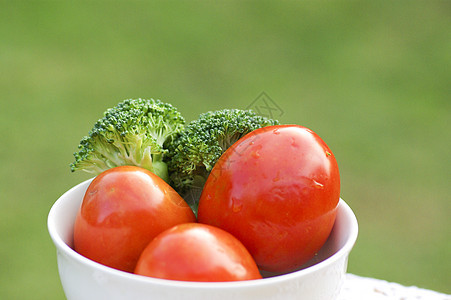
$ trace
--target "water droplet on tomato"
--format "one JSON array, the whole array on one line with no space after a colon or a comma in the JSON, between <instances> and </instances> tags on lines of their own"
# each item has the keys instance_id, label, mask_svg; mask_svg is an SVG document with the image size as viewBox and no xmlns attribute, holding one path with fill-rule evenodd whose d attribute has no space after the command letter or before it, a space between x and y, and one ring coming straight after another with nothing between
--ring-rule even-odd
<instances>
[{"instance_id":1,"label":"water droplet on tomato","mask_svg":"<svg viewBox=\"0 0 451 300\"><path fill-rule=\"evenodd\" d=\"M258 151L253 151L251 154L252 157L256 159L257 159L261 156L260 155Z\"/></svg>"},{"instance_id":2,"label":"water droplet on tomato","mask_svg":"<svg viewBox=\"0 0 451 300\"><path fill-rule=\"evenodd\" d=\"M276 175L277 176L273 178L272 181L275 182L279 181L280 179L280 171L278 171Z\"/></svg>"},{"instance_id":3,"label":"water droplet on tomato","mask_svg":"<svg viewBox=\"0 0 451 300\"><path fill-rule=\"evenodd\" d=\"M232 197L232 211L236 213L240 212L243 206L242 202L239 199L235 198Z\"/></svg>"},{"instance_id":4,"label":"water droplet on tomato","mask_svg":"<svg viewBox=\"0 0 451 300\"><path fill-rule=\"evenodd\" d=\"M323 189L324 187L324 185L320 183L315 180L312 179L313 185L314 188L319 189Z\"/></svg>"}]
</instances>

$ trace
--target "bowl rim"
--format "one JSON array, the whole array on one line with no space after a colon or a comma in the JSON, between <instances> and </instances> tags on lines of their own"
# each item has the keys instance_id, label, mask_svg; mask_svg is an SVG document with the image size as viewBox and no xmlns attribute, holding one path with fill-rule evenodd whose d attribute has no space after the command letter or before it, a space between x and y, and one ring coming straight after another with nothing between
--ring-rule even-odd
<instances>
[{"instance_id":1,"label":"bowl rim","mask_svg":"<svg viewBox=\"0 0 451 300\"><path fill-rule=\"evenodd\" d=\"M63 241L62 237L58 233L55 221L56 215L59 208L66 199L67 195L77 189L81 189L83 185L88 185L94 178L90 178L74 186L61 195L52 206L47 217L47 225L49 234L58 252L62 253L81 264L105 273L111 276L119 277L124 279L151 285L169 286L173 288L202 288L207 289L220 288L236 288L257 287L261 285L274 284L284 281L304 276L314 272L319 269L325 268L350 253L355 244L358 234L358 224L356 216L348 204L340 197L337 208L343 210L345 215L350 223L350 231L347 239L342 247L332 255L323 260L305 268L284 274L253 280L222 282L206 282L184 281L173 280L149 277L141 275L126 272L109 267L89 259L78 253Z\"/></svg>"}]
</instances>

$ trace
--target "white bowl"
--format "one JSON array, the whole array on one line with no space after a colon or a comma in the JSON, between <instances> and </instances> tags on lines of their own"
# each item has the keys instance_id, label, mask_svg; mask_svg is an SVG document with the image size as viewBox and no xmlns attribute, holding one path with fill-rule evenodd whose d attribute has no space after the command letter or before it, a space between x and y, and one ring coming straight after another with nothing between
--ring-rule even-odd
<instances>
[{"instance_id":1,"label":"white bowl","mask_svg":"<svg viewBox=\"0 0 451 300\"><path fill-rule=\"evenodd\" d=\"M340 199L339 207L336 221L331 234L326 243L319 252L317 256L299 270L291 273L269 277L257 280L233 282L192 282L176 281L146 277L112 269L90 260L80 255L71 248L73 243L73 228L76 215L91 179L79 184L68 191L57 200L51 209L48 218L48 230L57 250L57 259L60 278L67 300L139 300L143 299L186 300L212 300L241 300L277 300L297 299L310 300L332 300L337 298L345 278L348 256L356 241L358 232L358 225L354 214L348 205Z\"/></svg>"}]
</instances>

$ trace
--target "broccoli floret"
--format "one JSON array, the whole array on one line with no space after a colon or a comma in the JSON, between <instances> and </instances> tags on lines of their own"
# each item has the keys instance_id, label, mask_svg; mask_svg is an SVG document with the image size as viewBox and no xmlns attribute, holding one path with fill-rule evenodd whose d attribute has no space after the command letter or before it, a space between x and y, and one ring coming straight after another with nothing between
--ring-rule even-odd
<instances>
[{"instance_id":1,"label":"broccoli floret","mask_svg":"<svg viewBox=\"0 0 451 300\"><path fill-rule=\"evenodd\" d=\"M136 165L149 170L168 182L169 180L167 166L163 160L164 156L168 151L167 147L172 141L183 129L185 125L185 120L175 107L159 100L149 99L128 99L105 111L103 117L96 122L92 130L80 141L79 151L74 153L75 161L70 165L71 171L81 170L96 175L110 168L123 165Z\"/></svg>"},{"instance_id":2,"label":"broccoli floret","mask_svg":"<svg viewBox=\"0 0 451 300\"><path fill-rule=\"evenodd\" d=\"M204 113L200 115L198 119L189 123L178 137L173 142L169 147L169 154L166 156L170 175L171 184L174 188L191 206L195 212L200 194L207 178L212 168L223 153L233 144L246 134L256 129L266 126L280 124L277 120L270 119L257 115L252 110L226 109Z\"/></svg>"}]
</instances>

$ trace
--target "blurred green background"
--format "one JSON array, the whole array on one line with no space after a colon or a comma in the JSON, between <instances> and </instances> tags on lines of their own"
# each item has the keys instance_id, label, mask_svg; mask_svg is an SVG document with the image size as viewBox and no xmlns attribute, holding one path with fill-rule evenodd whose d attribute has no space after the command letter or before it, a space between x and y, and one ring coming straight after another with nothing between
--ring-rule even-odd
<instances>
[{"instance_id":1,"label":"blurred green background","mask_svg":"<svg viewBox=\"0 0 451 300\"><path fill-rule=\"evenodd\" d=\"M262 1L84 1L0 1L0 8L0 232L0 299L64 299L57 272L55 249L47 233L46 218L52 204L64 191L91 176L83 173L70 173L68 166L79 141L106 109L127 98L157 98L173 103L189 121L206 111L222 108L247 108L263 91L282 111L278 118L283 123L297 123L313 129L328 143L338 159L342 180L342 196L356 212L360 227L359 239L349 259L348 272L451 293L450 140L451 124L450 86L451 46L451 1Z\"/></svg>"}]
</instances>

